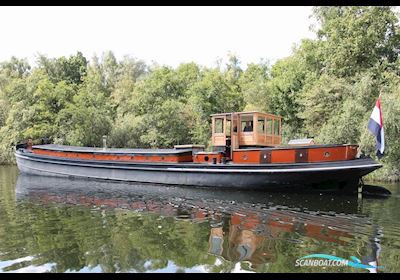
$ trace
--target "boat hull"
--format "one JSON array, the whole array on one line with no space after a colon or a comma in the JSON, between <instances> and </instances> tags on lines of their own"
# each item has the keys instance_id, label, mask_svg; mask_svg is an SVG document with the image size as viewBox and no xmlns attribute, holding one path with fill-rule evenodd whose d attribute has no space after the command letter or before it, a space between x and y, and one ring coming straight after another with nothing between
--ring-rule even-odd
<instances>
[{"instance_id":1,"label":"boat hull","mask_svg":"<svg viewBox=\"0 0 400 280\"><path fill-rule=\"evenodd\" d=\"M178 163L174 164L164 163L134 163L110 161L80 160L37 155L25 150L16 150L16 157L18 168L23 173L38 175L66 177L79 177L134 182L144 182L160 184L226 188L265 188L270 190L288 188L292 190L302 190L306 187L312 189L340 189L344 191L354 191L361 177L381 167L381 165L368 158L340 162L304 164L266 164L262 165L240 164L212 164Z\"/></svg>"}]
</instances>

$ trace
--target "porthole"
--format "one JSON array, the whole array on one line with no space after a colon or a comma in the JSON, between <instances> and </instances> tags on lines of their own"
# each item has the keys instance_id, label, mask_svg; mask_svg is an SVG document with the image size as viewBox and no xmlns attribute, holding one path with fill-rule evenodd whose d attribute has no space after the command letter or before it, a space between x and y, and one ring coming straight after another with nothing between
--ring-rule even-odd
<instances>
[{"instance_id":1,"label":"porthole","mask_svg":"<svg viewBox=\"0 0 400 280\"><path fill-rule=\"evenodd\" d=\"M242 158L244 159L242 160L248 160L248 155L246 154L244 154Z\"/></svg>"},{"instance_id":2,"label":"porthole","mask_svg":"<svg viewBox=\"0 0 400 280\"><path fill-rule=\"evenodd\" d=\"M205 161L208 161L209 159L208 155L207 157L206 155L204 158Z\"/></svg>"},{"instance_id":3,"label":"porthole","mask_svg":"<svg viewBox=\"0 0 400 280\"><path fill-rule=\"evenodd\" d=\"M325 152L324 155L325 157L329 157L330 156L330 152Z\"/></svg>"}]
</instances>

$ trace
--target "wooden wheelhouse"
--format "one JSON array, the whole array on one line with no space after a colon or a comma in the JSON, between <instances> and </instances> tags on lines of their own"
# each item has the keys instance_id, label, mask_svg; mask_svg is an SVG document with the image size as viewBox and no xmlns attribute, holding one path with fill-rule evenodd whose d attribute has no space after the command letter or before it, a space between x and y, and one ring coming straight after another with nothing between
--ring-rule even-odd
<instances>
[{"instance_id":1,"label":"wooden wheelhouse","mask_svg":"<svg viewBox=\"0 0 400 280\"><path fill-rule=\"evenodd\" d=\"M260 147L274 147L280 145L282 140L281 121L281 117L276 115L255 111L250 112L239 112L215 114L211 115L212 119L212 141L213 151L224 151L227 157L232 158L232 154L234 150L238 149Z\"/></svg>"}]
</instances>

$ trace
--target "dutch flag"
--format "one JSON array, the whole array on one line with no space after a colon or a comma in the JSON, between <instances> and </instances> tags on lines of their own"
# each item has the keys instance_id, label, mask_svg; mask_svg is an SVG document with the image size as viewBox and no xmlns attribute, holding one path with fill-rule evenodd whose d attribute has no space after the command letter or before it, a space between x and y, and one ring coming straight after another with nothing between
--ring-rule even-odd
<instances>
[{"instance_id":1,"label":"dutch flag","mask_svg":"<svg viewBox=\"0 0 400 280\"><path fill-rule=\"evenodd\" d=\"M380 97L379 97L376 103L372 113L368 124L368 128L371 132L373 134L376 136L376 142L377 154L378 158L381 158L384 154L384 149L385 145L384 138L384 134L383 121L382 112L380 104Z\"/></svg>"}]
</instances>

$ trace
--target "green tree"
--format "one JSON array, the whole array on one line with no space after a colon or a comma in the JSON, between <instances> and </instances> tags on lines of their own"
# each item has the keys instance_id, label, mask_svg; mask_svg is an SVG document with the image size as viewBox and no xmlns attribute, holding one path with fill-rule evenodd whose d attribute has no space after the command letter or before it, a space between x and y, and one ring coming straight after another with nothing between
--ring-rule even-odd
<instances>
[{"instance_id":1,"label":"green tree","mask_svg":"<svg viewBox=\"0 0 400 280\"><path fill-rule=\"evenodd\" d=\"M239 82L243 96L246 106L243 110L252 110L265 111L270 112L271 102L271 95L270 91L268 87L268 83L270 80L269 71L270 71L268 62L261 61L259 64L252 63L248 65L246 70L241 74Z\"/></svg>"},{"instance_id":2,"label":"green tree","mask_svg":"<svg viewBox=\"0 0 400 280\"><path fill-rule=\"evenodd\" d=\"M112 121L111 116L111 107L107 99L107 94L102 83L101 75L95 67L90 67L86 78L76 94L73 98L72 102L67 104L65 108L60 111L58 115L57 122L59 130L58 137L67 144L82 146L102 146L102 136L110 133Z\"/></svg>"},{"instance_id":3,"label":"green tree","mask_svg":"<svg viewBox=\"0 0 400 280\"><path fill-rule=\"evenodd\" d=\"M317 33L319 38L323 43L324 67L324 71L329 74L333 74L342 77L351 76L370 68L377 64L386 63L389 65L396 62L399 52L398 46L400 41L397 24L398 19L391 7L385 6L362 7L358 6L342 6L330 7L314 7L314 15L319 22L321 26Z\"/></svg>"},{"instance_id":4,"label":"green tree","mask_svg":"<svg viewBox=\"0 0 400 280\"><path fill-rule=\"evenodd\" d=\"M50 59L43 55L39 55L37 59L37 63L39 68L44 70L49 77L50 81L56 83L62 81L73 84L80 84L83 80L86 75L87 71L87 66L88 62L81 52L77 52L77 55L72 55L68 58L64 57Z\"/></svg>"}]
</instances>

